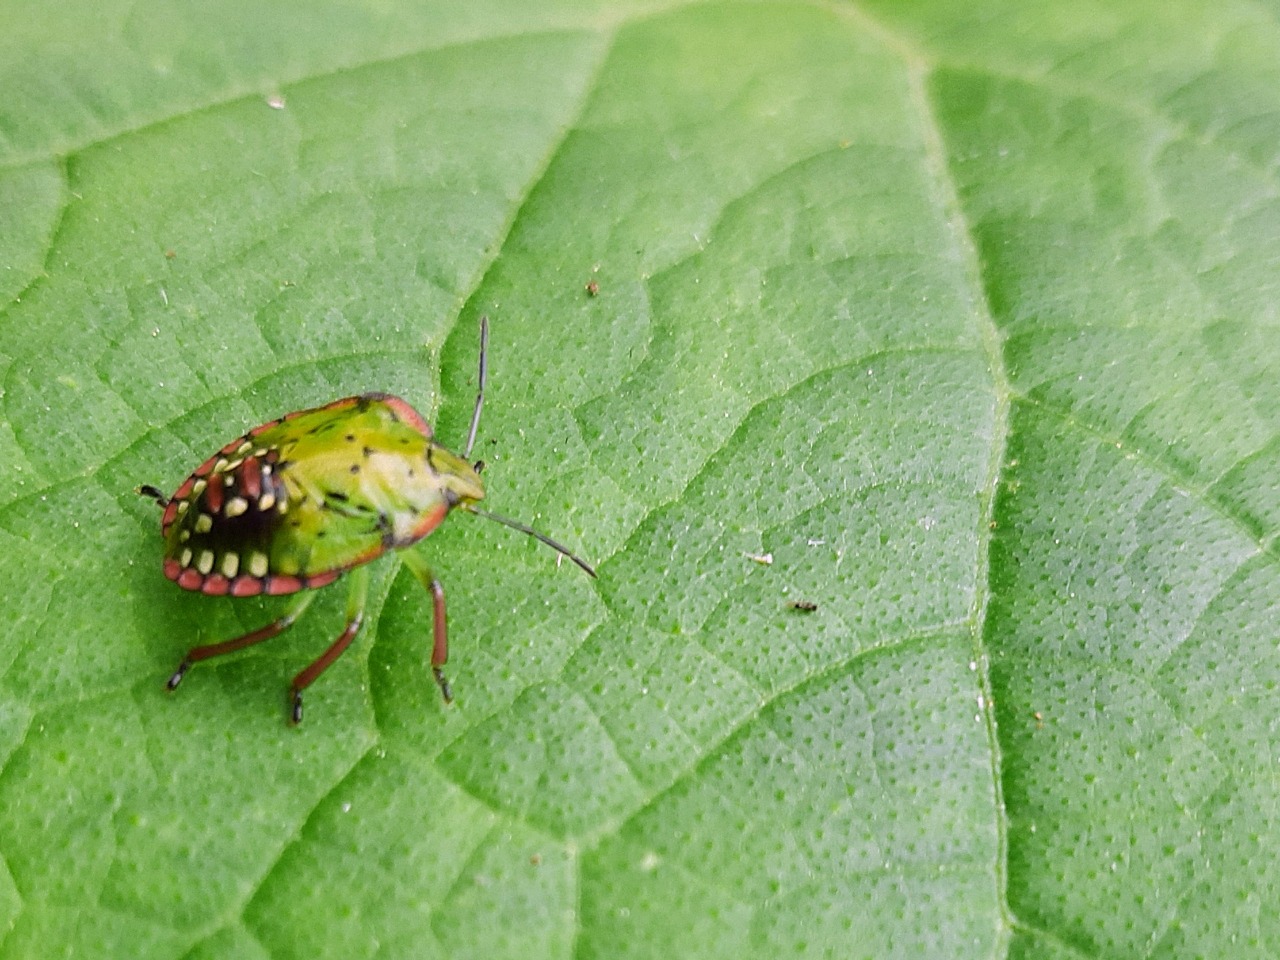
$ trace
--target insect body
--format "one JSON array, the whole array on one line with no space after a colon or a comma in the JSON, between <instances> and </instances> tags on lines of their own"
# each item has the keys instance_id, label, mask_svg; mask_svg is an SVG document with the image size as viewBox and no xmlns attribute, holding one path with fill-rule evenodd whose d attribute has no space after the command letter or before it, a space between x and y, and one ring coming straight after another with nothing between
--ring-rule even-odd
<instances>
[{"instance_id":1,"label":"insect body","mask_svg":"<svg viewBox=\"0 0 1280 960\"><path fill-rule=\"evenodd\" d=\"M435 442L424 418L406 400L375 392L290 414L256 428L228 444L198 467L169 498L150 485L138 488L163 506L164 574L184 589L215 595L299 594L293 605L276 621L241 637L191 649L166 686L175 690L192 664L272 638L292 625L311 601L312 591L352 570L346 628L324 654L295 677L291 685L291 719L296 723L302 719L302 693L350 644L361 626L367 583L365 564L389 550L411 547L437 527L452 509L465 509L533 536L571 559L594 578L594 570L566 548L526 526L476 507L485 495L478 467L468 463L483 403L488 322L482 318L479 389L465 453L460 457ZM423 559L412 551L404 552L405 563L434 598L433 672L447 702L452 695L442 669L448 655L443 587Z\"/></svg>"}]
</instances>

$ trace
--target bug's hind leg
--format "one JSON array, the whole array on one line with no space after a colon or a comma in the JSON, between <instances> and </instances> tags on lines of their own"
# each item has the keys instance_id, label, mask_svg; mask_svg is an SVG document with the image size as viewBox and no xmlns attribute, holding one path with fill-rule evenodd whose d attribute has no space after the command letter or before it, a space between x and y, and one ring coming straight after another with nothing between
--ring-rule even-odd
<instances>
[{"instance_id":1,"label":"bug's hind leg","mask_svg":"<svg viewBox=\"0 0 1280 960\"><path fill-rule=\"evenodd\" d=\"M290 689L290 721L296 725L303 720L302 692L317 680L341 655L355 638L363 623L367 593L368 579L368 567L359 567L351 572L345 627L343 631L324 653L293 678Z\"/></svg>"},{"instance_id":2,"label":"bug's hind leg","mask_svg":"<svg viewBox=\"0 0 1280 960\"><path fill-rule=\"evenodd\" d=\"M167 507L169 503L169 498L164 495L162 491L150 484L144 484L135 488L135 492L139 495L153 500L161 507Z\"/></svg>"},{"instance_id":3,"label":"bug's hind leg","mask_svg":"<svg viewBox=\"0 0 1280 960\"><path fill-rule=\"evenodd\" d=\"M445 598L443 586L423 559L412 551L406 551L402 556L406 565L432 597L433 605L433 647L431 660L432 672L446 704L452 703L453 697L449 683L443 671L448 655Z\"/></svg>"},{"instance_id":4,"label":"bug's hind leg","mask_svg":"<svg viewBox=\"0 0 1280 960\"><path fill-rule=\"evenodd\" d=\"M300 594L284 615L262 628L232 639L218 643L193 648L188 652L175 672L166 683L166 687L170 692L177 688L192 665L197 662L214 657L230 653L275 637L292 626L309 605L314 597L314 591L308 591Z\"/></svg>"}]
</instances>

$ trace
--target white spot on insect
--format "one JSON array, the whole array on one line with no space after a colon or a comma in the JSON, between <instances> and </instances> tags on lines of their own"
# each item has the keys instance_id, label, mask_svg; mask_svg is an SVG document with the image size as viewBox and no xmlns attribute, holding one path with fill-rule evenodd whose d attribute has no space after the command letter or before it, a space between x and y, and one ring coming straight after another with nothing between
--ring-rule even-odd
<instances>
[{"instance_id":1,"label":"white spot on insect","mask_svg":"<svg viewBox=\"0 0 1280 960\"><path fill-rule=\"evenodd\" d=\"M236 480L234 476L228 473L224 478L224 486L229 487L233 486Z\"/></svg>"},{"instance_id":2,"label":"white spot on insect","mask_svg":"<svg viewBox=\"0 0 1280 960\"><path fill-rule=\"evenodd\" d=\"M193 555L192 549L188 547L183 550L179 558L179 562L182 567L185 568L190 566Z\"/></svg>"},{"instance_id":3,"label":"white spot on insect","mask_svg":"<svg viewBox=\"0 0 1280 960\"><path fill-rule=\"evenodd\" d=\"M206 549L201 552L196 562L196 567L199 572L206 575L210 573L213 567L215 557L212 550Z\"/></svg>"},{"instance_id":4,"label":"white spot on insect","mask_svg":"<svg viewBox=\"0 0 1280 960\"><path fill-rule=\"evenodd\" d=\"M270 510L276 503L275 495L270 492L262 494L258 501L258 506L259 510L264 512ZM282 504L280 512L285 512Z\"/></svg>"},{"instance_id":5,"label":"white spot on insect","mask_svg":"<svg viewBox=\"0 0 1280 960\"><path fill-rule=\"evenodd\" d=\"M212 519L211 515L202 512L197 518L195 522L195 532L199 534L208 533L212 527Z\"/></svg>"},{"instance_id":6,"label":"white spot on insect","mask_svg":"<svg viewBox=\"0 0 1280 960\"><path fill-rule=\"evenodd\" d=\"M249 504L245 498L239 497L232 497L227 500L224 506L224 515L229 518L239 516L243 514L248 510Z\"/></svg>"},{"instance_id":7,"label":"white spot on insect","mask_svg":"<svg viewBox=\"0 0 1280 960\"><path fill-rule=\"evenodd\" d=\"M239 567L239 555L234 552L228 552L223 557L220 567L222 574L229 579L233 578L237 575Z\"/></svg>"},{"instance_id":8,"label":"white spot on insect","mask_svg":"<svg viewBox=\"0 0 1280 960\"><path fill-rule=\"evenodd\" d=\"M283 515L288 512L289 505L287 500L280 500L275 507L278 514Z\"/></svg>"},{"instance_id":9,"label":"white spot on insect","mask_svg":"<svg viewBox=\"0 0 1280 960\"><path fill-rule=\"evenodd\" d=\"M262 457L266 456L270 448L262 447L254 450L254 457ZM264 472L268 471L270 467L264 467Z\"/></svg>"},{"instance_id":10,"label":"white spot on insect","mask_svg":"<svg viewBox=\"0 0 1280 960\"><path fill-rule=\"evenodd\" d=\"M269 559L266 553L259 551L255 551L249 555L247 562L247 569L251 576L258 578L264 577L268 573L269 565Z\"/></svg>"}]
</instances>

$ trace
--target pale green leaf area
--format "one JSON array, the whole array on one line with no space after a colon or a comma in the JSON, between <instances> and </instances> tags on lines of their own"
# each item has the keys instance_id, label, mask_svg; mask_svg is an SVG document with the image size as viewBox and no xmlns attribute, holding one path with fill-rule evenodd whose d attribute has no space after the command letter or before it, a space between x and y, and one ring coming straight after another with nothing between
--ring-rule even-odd
<instances>
[{"instance_id":1,"label":"pale green leaf area","mask_svg":"<svg viewBox=\"0 0 1280 960\"><path fill-rule=\"evenodd\" d=\"M825 2L379 2L0 4L0 958L945 958L1276 958L1280 953L1280 68L1280 9L1273 3ZM341 630L344 590L327 589L296 628L268 644L196 666L173 696L162 685L186 650L264 625L283 603L189 595L162 577L158 511L134 486L173 487L227 440L284 413L373 389L403 395L459 447L472 409L480 315L491 320L489 388L477 447L492 507L563 540L599 566L595 582L536 543L474 517L453 516L422 545L448 591L454 706L444 706L429 671L431 601L393 555L373 565L368 621L356 644L308 693L305 723L286 725L286 684Z\"/></svg>"}]
</instances>

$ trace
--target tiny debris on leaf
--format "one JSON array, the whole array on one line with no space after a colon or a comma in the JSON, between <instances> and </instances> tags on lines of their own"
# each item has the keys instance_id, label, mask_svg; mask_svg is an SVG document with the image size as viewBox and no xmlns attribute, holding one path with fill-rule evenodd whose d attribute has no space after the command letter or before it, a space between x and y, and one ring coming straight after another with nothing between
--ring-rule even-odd
<instances>
[{"instance_id":1,"label":"tiny debris on leaf","mask_svg":"<svg viewBox=\"0 0 1280 960\"><path fill-rule=\"evenodd\" d=\"M772 565L773 561L772 553L758 554L744 553L744 556L756 563L764 565Z\"/></svg>"},{"instance_id":2,"label":"tiny debris on leaf","mask_svg":"<svg viewBox=\"0 0 1280 960\"><path fill-rule=\"evenodd\" d=\"M591 280L585 284L585 290L589 297L594 297L598 295L600 289L598 284L595 280Z\"/></svg>"},{"instance_id":3,"label":"tiny debris on leaf","mask_svg":"<svg viewBox=\"0 0 1280 960\"><path fill-rule=\"evenodd\" d=\"M811 612L818 610L818 604L813 601L801 599L790 601L790 607L798 611Z\"/></svg>"}]
</instances>

